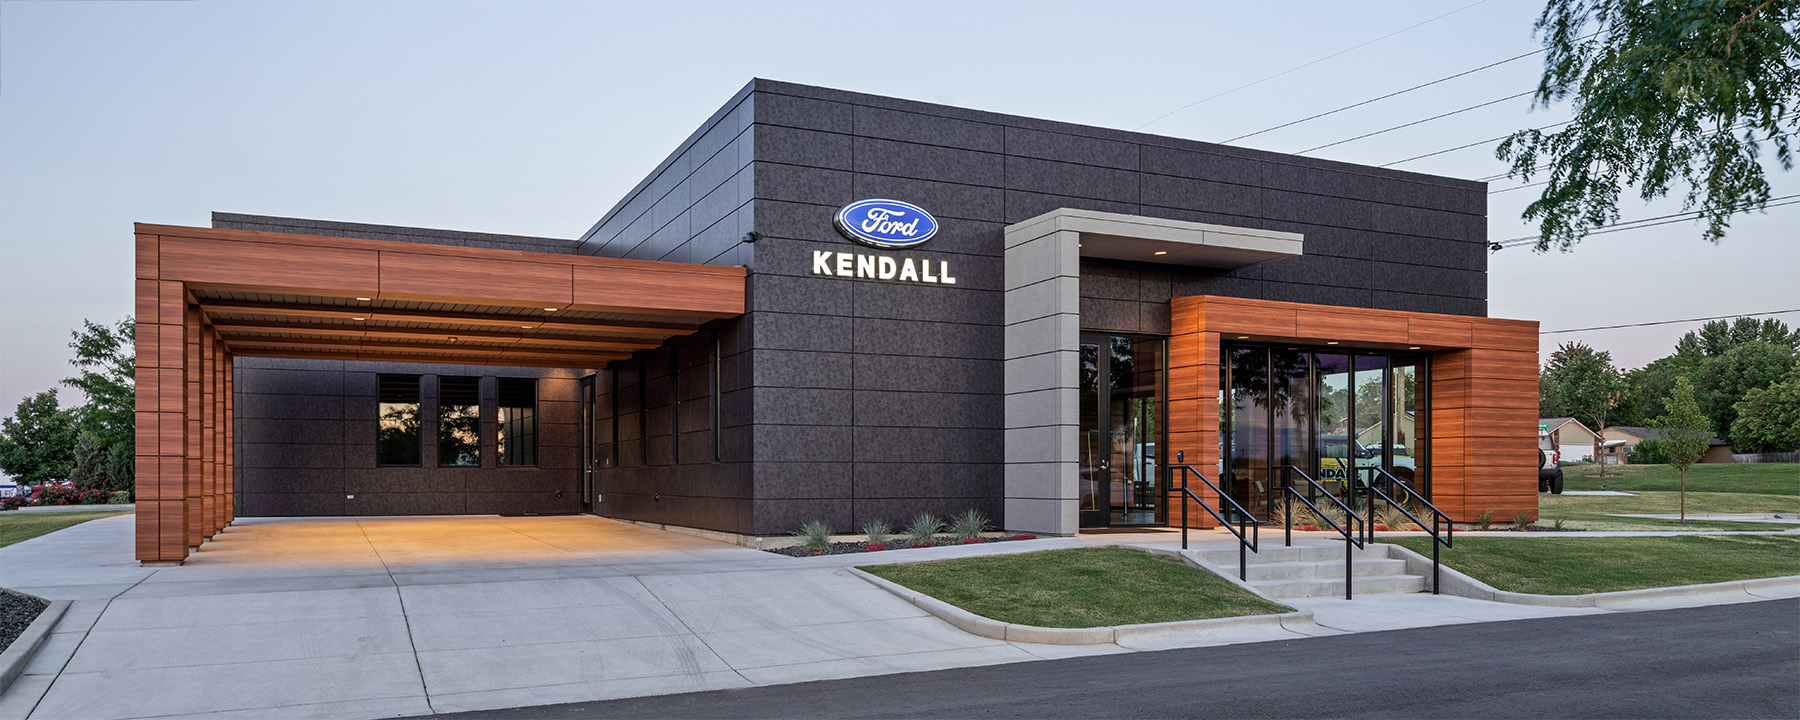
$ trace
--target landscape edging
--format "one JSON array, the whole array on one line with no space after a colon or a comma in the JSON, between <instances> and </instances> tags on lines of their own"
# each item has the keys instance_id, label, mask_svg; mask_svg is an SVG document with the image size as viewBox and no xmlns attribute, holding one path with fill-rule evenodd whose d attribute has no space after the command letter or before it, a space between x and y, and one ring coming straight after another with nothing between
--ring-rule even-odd
<instances>
[{"instance_id":1,"label":"landscape edging","mask_svg":"<svg viewBox=\"0 0 1800 720\"><path fill-rule=\"evenodd\" d=\"M0 693L4 693L20 675L50 634L56 624L72 604L70 600L49 600L17 591L8 591L47 602L48 606L41 612L0 656Z\"/></svg>"},{"instance_id":2,"label":"landscape edging","mask_svg":"<svg viewBox=\"0 0 1800 720\"><path fill-rule=\"evenodd\" d=\"M852 567L847 569L853 574L875 585L966 632L979 636L998 640L1063 645L1115 644L1122 640L1172 632L1268 625L1286 628L1293 621L1313 622L1313 613L1309 611L1296 611L1288 613L1084 628L1054 628L1008 623L981 616L925 594Z\"/></svg>"}]
</instances>

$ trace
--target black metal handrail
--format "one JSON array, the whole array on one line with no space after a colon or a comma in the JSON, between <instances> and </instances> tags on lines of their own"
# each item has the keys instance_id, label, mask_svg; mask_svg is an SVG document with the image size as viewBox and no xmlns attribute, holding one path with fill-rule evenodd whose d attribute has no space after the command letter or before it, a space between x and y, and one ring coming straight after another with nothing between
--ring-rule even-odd
<instances>
[{"instance_id":1,"label":"black metal handrail","mask_svg":"<svg viewBox=\"0 0 1800 720\"><path fill-rule=\"evenodd\" d=\"M1180 491L1185 498L1190 499L1217 520L1239 540L1240 569L1240 580L1247 580L1247 552L1257 552L1260 536L1261 521L1257 519L1200 472L1188 464L1171 465L1171 475L1178 468L1181 472ZM1190 474L1197 477L1211 489L1223 503L1228 503L1238 516L1238 526L1233 528L1230 520L1206 503L1207 502L1188 488L1188 478ZM1187 502L1183 502L1181 509L1181 546L1184 551L1188 549L1188 525ZM1183 453L1177 452L1177 462L1181 461Z\"/></svg>"},{"instance_id":2,"label":"black metal handrail","mask_svg":"<svg viewBox=\"0 0 1800 720\"><path fill-rule=\"evenodd\" d=\"M1356 472L1370 471L1371 479L1365 484L1368 511L1372 519L1374 512L1374 504L1377 497L1394 507L1422 529L1426 529L1426 524L1399 502L1377 487L1374 475L1385 476L1393 485L1404 488L1414 501L1429 509L1433 518L1428 531L1433 540L1432 594L1439 594L1440 574L1440 548L1452 548L1454 520L1427 500L1408 483L1399 479L1381 467L1370 466L1356 468ZM1366 539L1373 542L1375 529L1373 521L1366 523ZM1440 517L1444 523L1440 531Z\"/></svg>"},{"instance_id":3,"label":"black metal handrail","mask_svg":"<svg viewBox=\"0 0 1800 720\"><path fill-rule=\"evenodd\" d=\"M1282 493L1284 501L1285 546L1291 546L1293 522L1291 510L1293 499L1297 498L1312 510L1314 514L1340 533L1345 538L1346 584L1346 599L1352 599L1352 587L1354 550L1366 547L1356 529L1359 523L1366 526L1367 521L1352 510L1350 506L1341 501L1297 466L1287 465L1275 468L1283 471ZM1294 488L1291 477L1297 473L1313 489L1344 511L1345 521L1341 526L1330 518L1325 512Z\"/></svg>"}]
</instances>

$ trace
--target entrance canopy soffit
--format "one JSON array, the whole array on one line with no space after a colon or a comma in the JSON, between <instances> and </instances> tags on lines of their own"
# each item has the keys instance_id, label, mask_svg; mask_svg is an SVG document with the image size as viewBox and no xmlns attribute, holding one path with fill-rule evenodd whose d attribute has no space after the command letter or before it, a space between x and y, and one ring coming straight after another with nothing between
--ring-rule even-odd
<instances>
[{"instance_id":1,"label":"entrance canopy soffit","mask_svg":"<svg viewBox=\"0 0 1800 720\"><path fill-rule=\"evenodd\" d=\"M195 304L234 355L517 366L595 368L673 337L693 333L708 321L737 316L744 312L745 274L744 268L275 233L137 224L138 303L169 302L169 283L179 283L187 302Z\"/></svg>"}]
</instances>

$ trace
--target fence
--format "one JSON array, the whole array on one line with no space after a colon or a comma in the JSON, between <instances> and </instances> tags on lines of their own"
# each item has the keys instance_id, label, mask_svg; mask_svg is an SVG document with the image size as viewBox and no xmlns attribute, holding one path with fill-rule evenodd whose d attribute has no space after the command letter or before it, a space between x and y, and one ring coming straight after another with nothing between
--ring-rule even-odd
<instances>
[{"instance_id":1,"label":"fence","mask_svg":"<svg viewBox=\"0 0 1800 720\"><path fill-rule=\"evenodd\" d=\"M1732 463L1800 463L1800 452L1782 452L1778 453L1732 454Z\"/></svg>"}]
</instances>

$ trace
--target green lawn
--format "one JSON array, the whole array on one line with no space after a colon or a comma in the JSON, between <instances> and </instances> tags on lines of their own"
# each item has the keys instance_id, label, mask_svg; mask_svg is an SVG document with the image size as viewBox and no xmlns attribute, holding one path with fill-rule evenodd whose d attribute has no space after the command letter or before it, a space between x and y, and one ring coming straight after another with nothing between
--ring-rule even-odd
<instances>
[{"instance_id":1,"label":"green lawn","mask_svg":"<svg viewBox=\"0 0 1800 720\"><path fill-rule=\"evenodd\" d=\"M1565 529L1621 531L1695 529L1718 530L1767 530L1790 529L1795 525L1722 521L1692 521L1684 526L1673 520L1615 517L1620 514L1673 514L1680 510L1679 473L1666 465L1632 465L1609 468L1609 477L1583 477L1582 473L1597 472L1597 466L1570 466L1565 468L1566 490L1609 490L1637 493L1636 497L1540 495L1540 525L1551 526L1562 519ZM1800 464L1709 464L1690 467L1687 489L1687 512L1694 513L1800 512Z\"/></svg>"},{"instance_id":2,"label":"green lawn","mask_svg":"<svg viewBox=\"0 0 1800 720\"><path fill-rule=\"evenodd\" d=\"M68 512L50 513L26 513L13 511L0 514L0 547L4 547L91 520L124 514L128 511Z\"/></svg>"},{"instance_id":3,"label":"green lawn","mask_svg":"<svg viewBox=\"0 0 1800 720\"><path fill-rule=\"evenodd\" d=\"M1011 623L1044 627L1079 628L1291 612L1291 608L1266 601L1217 576L1168 557L1122 548L1083 548L895 565L867 566L863 570L988 618Z\"/></svg>"},{"instance_id":4,"label":"green lawn","mask_svg":"<svg viewBox=\"0 0 1800 720\"><path fill-rule=\"evenodd\" d=\"M1441 551L1443 563L1501 590L1534 594L1565 595L1720 582L1800 574L1800 535L1715 535L1711 536L1581 537L1456 537L1453 549ZM1385 540L1430 556L1429 538L1396 538Z\"/></svg>"},{"instance_id":5,"label":"green lawn","mask_svg":"<svg viewBox=\"0 0 1800 720\"><path fill-rule=\"evenodd\" d=\"M1782 495L1800 498L1800 464L1699 464L1690 466L1687 481L1689 491L1731 492ZM1630 492L1649 491L1680 491L1680 472L1668 465L1641 465L1607 466L1607 477L1598 477L1599 465L1573 465L1564 467L1566 490L1614 490Z\"/></svg>"}]
</instances>

